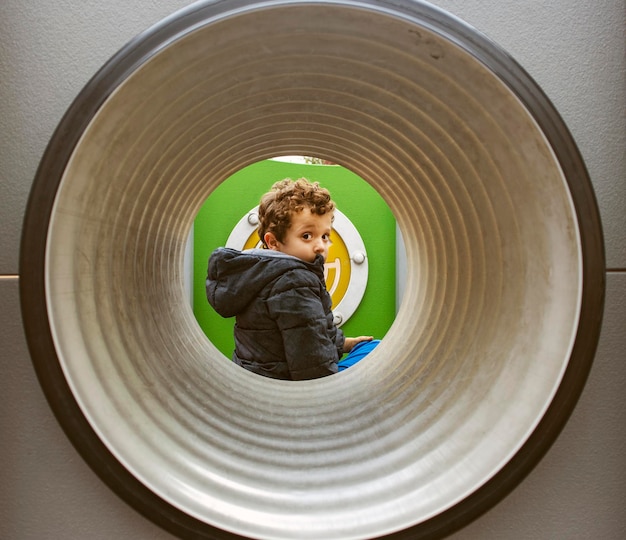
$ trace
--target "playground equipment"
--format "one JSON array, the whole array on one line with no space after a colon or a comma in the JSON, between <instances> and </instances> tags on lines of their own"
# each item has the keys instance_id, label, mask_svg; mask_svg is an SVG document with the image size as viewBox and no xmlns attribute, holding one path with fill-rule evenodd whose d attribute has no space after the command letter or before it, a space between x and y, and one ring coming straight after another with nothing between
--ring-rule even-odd
<instances>
[{"instance_id":1,"label":"playground equipment","mask_svg":"<svg viewBox=\"0 0 626 540\"><path fill-rule=\"evenodd\" d=\"M501 49L456 18L425 3L404 0L228 1L194 4L140 35L107 63L77 97L50 142L34 183L23 229L20 276L23 317L34 365L53 411L82 456L118 494L151 519L181 537L321 538L438 537L459 528L504 497L535 465L563 427L584 385L598 339L604 290L604 247L594 195L578 150L557 112L531 78ZM260 378L233 365L201 334L183 288L183 255L189 229L200 205L221 181L248 164L276 155L314 155L347 167L374 186L394 212L405 242L408 275L405 297L394 324L380 346L355 368L325 379L293 383Z\"/></svg>"}]
</instances>

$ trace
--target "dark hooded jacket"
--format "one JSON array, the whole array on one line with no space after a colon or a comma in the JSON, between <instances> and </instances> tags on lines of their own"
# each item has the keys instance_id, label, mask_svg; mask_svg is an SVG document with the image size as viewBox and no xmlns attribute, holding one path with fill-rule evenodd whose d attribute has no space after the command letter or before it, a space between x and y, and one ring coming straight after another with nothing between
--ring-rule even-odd
<instances>
[{"instance_id":1,"label":"dark hooded jacket","mask_svg":"<svg viewBox=\"0 0 626 540\"><path fill-rule=\"evenodd\" d=\"M323 259L320 255L314 263L308 263L295 257L271 250L256 249L241 251L219 247L210 257L206 286L208 302L223 317L237 317L234 330L235 348L233 359L239 365L258 374L278 379L301 380L323 377L337 372L337 361L341 357L345 338L342 332L334 325L330 297L325 287Z\"/></svg>"}]
</instances>

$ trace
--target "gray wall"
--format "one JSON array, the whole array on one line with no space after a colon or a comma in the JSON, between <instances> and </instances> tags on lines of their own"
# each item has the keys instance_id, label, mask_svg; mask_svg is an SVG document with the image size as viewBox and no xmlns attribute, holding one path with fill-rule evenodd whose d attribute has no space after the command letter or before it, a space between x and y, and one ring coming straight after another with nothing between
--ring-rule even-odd
<instances>
[{"instance_id":1,"label":"gray wall","mask_svg":"<svg viewBox=\"0 0 626 540\"><path fill-rule=\"evenodd\" d=\"M601 207L607 252L607 304L598 354L587 385L568 425L541 463L513 493L485 515L455 535L453 539L626 539L626 458L625 392L626 380L626 264L625 75L624 46L625 8L623 0L519 0L438 0L433 3L465 19L505 48L540 84L565 119L587 163ZM84 463L63 434L48 407L31 366L21 326L18 292L18 248L24 207L37 164L54 129L70 102L99 67L134 35L189 2L182 0L55 0L1 0L0 9L0 363L2 374L0 385L0 539L62 538L66 539L171 538L117 498Z\"/></svg>"}]
</instances>

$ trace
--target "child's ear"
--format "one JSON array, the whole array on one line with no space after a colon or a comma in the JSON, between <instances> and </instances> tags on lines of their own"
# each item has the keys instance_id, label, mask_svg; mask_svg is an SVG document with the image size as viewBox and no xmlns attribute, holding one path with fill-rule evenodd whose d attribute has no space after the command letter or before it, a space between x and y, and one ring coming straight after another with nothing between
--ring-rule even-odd
<instances>
[{"instance_id":1,"label":"child's ear","mask_svg":"<svg viewBox=\"0 0 626 540\"><path fill-rule=\"evenodd\" d=\"M278 243L278 241L274 233L270 232L266 232L263 238L264 240L265 245L271 250L275 250L276 252L279 248Z\"/></svg>"}]
</instances>

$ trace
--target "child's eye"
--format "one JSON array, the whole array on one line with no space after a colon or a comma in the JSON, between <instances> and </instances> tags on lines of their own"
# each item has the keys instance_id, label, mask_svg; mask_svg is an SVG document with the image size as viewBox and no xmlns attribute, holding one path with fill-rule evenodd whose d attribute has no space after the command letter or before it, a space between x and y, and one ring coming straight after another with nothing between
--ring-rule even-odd
<instances>
[{"instance_id":1,"label":"child's eye","mask_svg":"<svg viewBox=\"0 0 626 540\"><path fill-rule=\"evenodd\" d=\"M312 237L313 236L309 233L305 233L302 235L303 239L308 240L310 240Z\"/></svg>"},{"instance_id":2,"label":"child's eye","mask_svg":"<svg viewBox=\"0 0 626 540\"><path fill-rule=\"evenodd\" d=\"M330 241L330 234L324 234L322 237L324 241Z\"/></svg>"}]
</instances>

